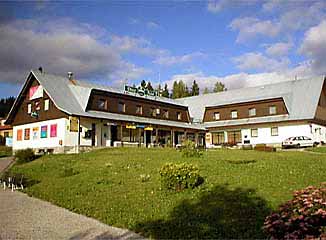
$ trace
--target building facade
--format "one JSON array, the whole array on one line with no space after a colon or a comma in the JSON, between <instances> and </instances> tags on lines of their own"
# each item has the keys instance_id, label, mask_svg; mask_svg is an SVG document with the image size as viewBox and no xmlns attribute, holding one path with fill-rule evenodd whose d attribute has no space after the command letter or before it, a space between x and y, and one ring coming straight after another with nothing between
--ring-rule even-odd
<instances>
[{"instance_id":1,"label":"building facade","mask_svg":"<svg viewBox=\"0 0 326 240\"><path fill-rule=\"evenodd\" d=\"M189 139L195 142L199 146L213 147L225 144L237 145L262 143L278 146L288 137L299 136L307 136L320 143L326 142L326 91L323 78L318 78L285 82L256 87L239 89L220 93L215 93L173 100L157 96L156 92L149 92L133 87L126 87L120 90L75 80L71 74L67 77L53 75L37 70L30 73L5 122L13 126L13 150L32 148L40 152L77 152L84 148L99 147L134 146L144 147L167 146L175 147L181 144L184 140Z\"/></svg>"}]
</instances>

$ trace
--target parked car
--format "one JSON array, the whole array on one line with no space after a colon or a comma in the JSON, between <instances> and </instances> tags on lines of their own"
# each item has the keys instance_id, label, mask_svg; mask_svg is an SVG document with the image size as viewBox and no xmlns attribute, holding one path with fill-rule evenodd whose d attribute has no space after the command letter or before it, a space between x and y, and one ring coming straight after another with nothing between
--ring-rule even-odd
<instances>
[{"instance_id":1,"label":"parked car","mask_svg":"<svg viewBox=\"0 0 326 240\"><path fill-rule=\"evenodd\" d=\"M282 142L282 148L287 148L294 147L298 148L303 147L312 147L316 146L316 144L311 138L304 136L297 136L295 137L291 137L286 139L286 140Z\"/></svg>"}]
</instances>

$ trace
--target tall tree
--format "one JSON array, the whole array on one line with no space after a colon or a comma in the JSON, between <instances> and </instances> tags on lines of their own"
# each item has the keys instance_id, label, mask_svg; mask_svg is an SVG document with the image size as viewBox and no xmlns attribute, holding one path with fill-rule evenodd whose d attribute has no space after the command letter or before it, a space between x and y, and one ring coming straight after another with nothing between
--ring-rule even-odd
<instances>
[{"instance_id":1,"label":"tall tree","mask_svg":"<svg viewBox=\"0 0 326 240\"><path fill-rule=\"evenodd\" d=\"M168 88L168 86L166 83L164 86L164 90L162 92L162 96L165 97L169 98L170 96Z\"/></svg>"},{"instance_id":2,"label":"tall tree","mask_svg":"<svg viewBox=\"0 0 326 240\"><path fill-rule=\"evenodd\" d=\"M140 86L141 84L141 87L145 89L146 87L146 81L144 80L142 80Z\"/></svg>"},{"instance_id":3,"label":"tall tree","mask_svg":"<svg viewBox=\"0 0 326 240\"><path fill-rule=\"evenodd\" d=\"M146 89L150 90L148 91L153 91L154 89L152 86L150 81L148 81L146 87Z\"/></svg>"},{"instance_id":4,"label":"tall tree","mask_svg":"<svg viewBox=\"0 0 326 240\"><path fill-rule=\"evenodd\" d=\"M197 85L196 80L194 80L192 85L191 92L191 96L195 96L199 95L199 89L200 91L198 84Z\"/></svg>"},{"instance_id":5,"label":"tall tree","mask_svg":"<svg viewBox=\"0 0 326 240\"><path fill-rule=\"evenodd\" d=\"M15 100L15 97L7 97L9 98L4 98L0 99L0 117L6 117L10 110Z\"/></svg>"},{"instance_id":6,"label":"tall tree","mask_svg":"<svg viewBox=\"0 0 326 240\"><path fill-rule=\"evenodd\" d=\"M227 87L226 89L225 86L222 82L217 81L214 86L213 92L218 92L227 91Z\"/></svg>"},{"instance_id":7,"label":"tall tree","mask_svg":"<svg viewBox=\"0 0 326 240\"><path fill-rule=\"evenodd\" d=\"M174 99L179 98L179 85L177 81L174 81L172 91L172 98Z\"/></svg>"},{"instance_id":8,"label":"tall tree","mask_svg":"<svg viewBox=\"0 0 326 240\"><path fill-rule=\"evenodd\" d=\"M188 87L185 83L185 91L182 97L186 97L191 96L191 92L190 92Z\"/></svg>"}]
</instances>

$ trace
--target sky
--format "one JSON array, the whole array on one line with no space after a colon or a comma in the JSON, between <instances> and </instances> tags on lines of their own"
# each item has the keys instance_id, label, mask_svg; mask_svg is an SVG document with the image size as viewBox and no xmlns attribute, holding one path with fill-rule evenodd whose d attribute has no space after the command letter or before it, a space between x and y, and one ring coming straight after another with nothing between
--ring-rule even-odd
<instances>
[{"instance_id":1,"label":"sky","mask_svg":"<svg viewBox=\"0 0 326 240\"><path fill-rule=\"evenodd\" d=\"M125 84L139 84L141 80L151 81L154 86L168 84L170 90L174 81L184 80L189 87L196 79L202 92L205 87L212 89L217 81L223 82L228 89L254 86L282 81L326 75L326 1L249 0L245 1L220 0L204 1L169 0L147 1L103 1L20 1L0 2L0 97L17 96L31 69L38 69L41 65L45 72L65 76L69 71L73 72L76 79L109 85L120 89Z\"/></svg>"}]
</instances>

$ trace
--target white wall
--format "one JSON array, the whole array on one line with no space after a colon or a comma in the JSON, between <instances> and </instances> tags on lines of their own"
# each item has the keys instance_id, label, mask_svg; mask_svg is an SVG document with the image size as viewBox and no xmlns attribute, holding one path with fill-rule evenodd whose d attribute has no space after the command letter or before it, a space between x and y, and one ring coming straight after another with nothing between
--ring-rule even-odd
<instances>
[{"instance_id":1,"label":"white wall","mask_svg":"<svg viewBox=\"0 0 326 240\"><path fill-rule=\"evenodd\" d=\"M61 119L50 120L16 126L13 127L13 150L23 149L30 148L51 148L60 147L64 145L65 134L66 124L66 119L64 118L59 118ZM50 125L52 125L53 124L57 124L57 137L50 137ZM48 125L47 134L47 138L41 138L41 126L45 126L43 125ZM30 130L30 139L28 140L24 140L24 130L26 129L29 128ZM22 139L21 141L17 141L17 130L20 130L18 129L22 129L23 134L22 135ZM38 127L38 135L36 139L33 138L33 128L35 128ZM62 141L62 145L60 145L60 140Z\"/></svg>"}]
</instances>

